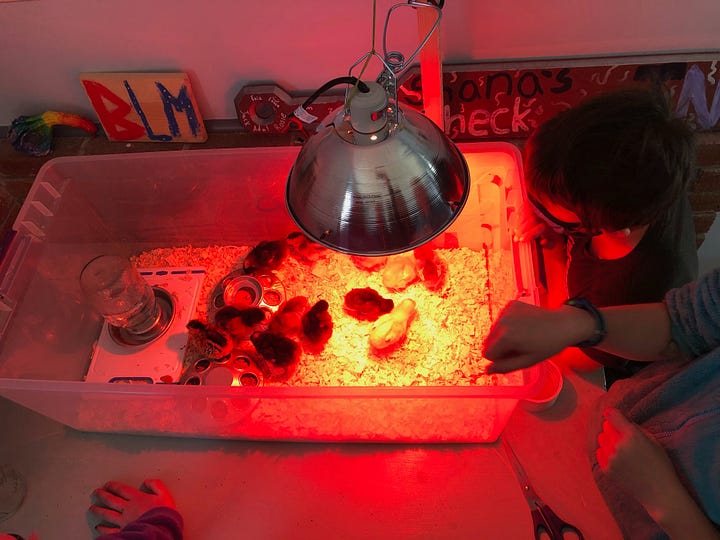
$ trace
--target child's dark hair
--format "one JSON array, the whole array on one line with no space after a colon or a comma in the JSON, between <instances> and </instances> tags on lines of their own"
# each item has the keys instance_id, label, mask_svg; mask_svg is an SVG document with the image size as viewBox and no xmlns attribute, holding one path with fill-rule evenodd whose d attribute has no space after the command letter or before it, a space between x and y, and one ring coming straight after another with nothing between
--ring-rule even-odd
<instances>
[{"instance_id":1,"label":"child's dark hair","mask_svg":"<svg viewBox=\"0 0 720 540\"><path fill-rule=\"evenodd\" d=\"M683 119L673 117L669 101L659 88L638 86L594 96L546 121L532 134L525 147L525 175L529 192L537 198L543 196L577 214L589 230L615 230L651 223L673 203L695 175L695 150L693 133Z\"/></svg>"}]
</instances>

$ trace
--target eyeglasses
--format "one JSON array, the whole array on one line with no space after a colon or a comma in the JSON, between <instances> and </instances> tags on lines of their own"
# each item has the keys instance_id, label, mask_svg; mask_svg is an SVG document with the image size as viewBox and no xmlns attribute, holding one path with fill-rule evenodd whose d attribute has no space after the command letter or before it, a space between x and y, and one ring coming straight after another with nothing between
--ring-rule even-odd
<instances>
[{"instance_id":1,"label":"eyeglasses","mask_svg":"<svg viewBox=\"0 0 720 540\"><path fill-rule=\"evenodd\" d=\"M569 222L563 221L557 218L545 208L542 204L529 194L527 194L528 201L536 214L541 219L555 232L559 234L576 237L589 236L597 236L601 231L591 231L585 227L581 222Z\"/></svg>"}]
</instances>

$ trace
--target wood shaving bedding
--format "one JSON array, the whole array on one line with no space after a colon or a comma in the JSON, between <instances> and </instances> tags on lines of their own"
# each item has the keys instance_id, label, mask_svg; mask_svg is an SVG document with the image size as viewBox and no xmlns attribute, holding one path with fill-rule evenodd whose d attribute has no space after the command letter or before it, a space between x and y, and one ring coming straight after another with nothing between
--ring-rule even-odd
<instances>
[{"instance_id":1,"label":"wood shaving bedding","mask_svg":"<svg viewBox=\"0 0 720 540\"><path fill-rule=\"evenodd\" d=\"M437 292L429 291L419 280L400 292L388 291L383 285L381 272L369 272L357 268L349 256L329 251L311 265L290 255L274 273L284 285L287 299L300 295L306 296L312 304L321 299L327 300L334 324L333 335L319 354L304 353L296 371L290 379L280 384L294 386L367 386L522 385L521 374L493 375L485 373L488 362L481 356L481 344L500 308L516 294L509 255L501 252L481 253L465 248L435 250L447 264L448 272L445 285ZM198 247L157 248L138 254L132 261L138 267L202 266L206 269L195 317L204 321L212 320L212 309L208 305L213 291L224 276L240 268L251 246L218 246ZM405 341L387 353L376 353L370 349L368 338L372 322L356 320L343 311L344 296L352 288L372 287L384 297L393 299L396 305L406 298L416 301L418 313L411 323ZM185 363L190 366L196 359L185 356Z\"/></svg>"}]
</instances>

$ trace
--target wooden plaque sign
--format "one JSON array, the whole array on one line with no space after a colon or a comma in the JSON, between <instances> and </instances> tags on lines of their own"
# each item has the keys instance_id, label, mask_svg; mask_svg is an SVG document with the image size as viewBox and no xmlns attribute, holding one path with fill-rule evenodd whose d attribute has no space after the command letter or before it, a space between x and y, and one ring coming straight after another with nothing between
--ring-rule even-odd
<instances>
[{"instance_id":1,"label":"wooden plaque sign","mask_svg":"<svg viewBox=\"0 0 720 540\"><path fill-rule=\"evenodd\" d=\"M527 137L537 125L561 111L577 104L586 97L632 83L656 84L666 86L672 97L675 114L688 119L696 130L719 130L720 110L720 52L707 53L563 60L443 66L444 125L447 136L456 141L468 141ZM291 96L275 85L243 86L234 103L240 122L250 132L277 133L287 131L293 111L309 94ZM398 99L403 106L423 111L420 67L412 67L405 74L398 88ZM316 101L309 112L320 118L344 103L342 96Z\"/></svg>"},{"instance_id":2,"label":"wooden plaque sign","mask_svg":"<svg viewBox=\"0 0 720 540\"><path fill-rule=\"evenodd\" d=\"M469 141L487 138L511 138L528 136L537 125L561 111L576 105L586 97L633 83L641 83L663 85L670 91L676 116L686 117L696 130L716 130L720 114L720 91L716 75L720 58L720 54L711 60L639 63L637 58L623 61L619 59L614 64L578 65L568 61L539 67L534 64L511 66L504 69L485 69L474 66L446 66L443 73L444 115L445 131L452 140ZM399 101L416 108L422 108L421 82L418 68L413 68L399 90Z\"/></svg>"},{"instance_id":3,"label":"wooden plaque sign","mask_svg":"<svg viewBox=\"0 0 720 540\"><path fill-rule=\"evenodd\" d=\"M183 73L82 73L79 78L99 119L109 140L118 141L202 142L207 141L207 134L187 74Z\"/></svg>"}]
</instances>

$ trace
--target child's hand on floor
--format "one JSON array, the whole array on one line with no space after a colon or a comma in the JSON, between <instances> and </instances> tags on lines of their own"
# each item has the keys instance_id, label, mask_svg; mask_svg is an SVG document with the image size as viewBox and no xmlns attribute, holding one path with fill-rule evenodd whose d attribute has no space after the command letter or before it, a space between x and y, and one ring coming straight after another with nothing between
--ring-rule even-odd
<instances>
[{"instance_id":1,"label":"child's hand on floor","mask_svg":"<svg viewBox=\"0 0 720 540\"><path fill-rule=\"evenodd\" d=\"M99 504L93 504L88 511L102 521L95 528L98 532L105 534L117 532L129 523L135 520L150 510L159 507L176 507L172 496L162 481L155 479L148 479L143 482L140 490L131 487L119 482L110 481L93 492L93 498L97 500Z\"/></svg>"}]
</instances>

